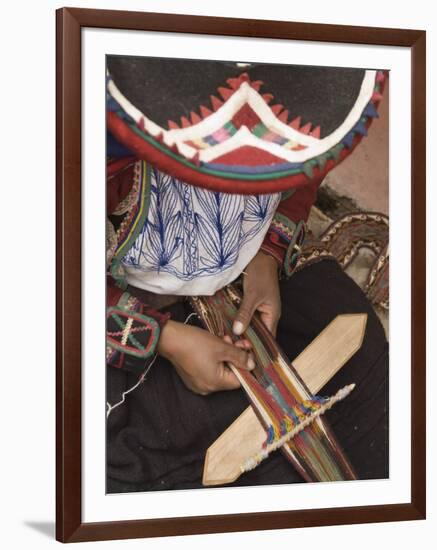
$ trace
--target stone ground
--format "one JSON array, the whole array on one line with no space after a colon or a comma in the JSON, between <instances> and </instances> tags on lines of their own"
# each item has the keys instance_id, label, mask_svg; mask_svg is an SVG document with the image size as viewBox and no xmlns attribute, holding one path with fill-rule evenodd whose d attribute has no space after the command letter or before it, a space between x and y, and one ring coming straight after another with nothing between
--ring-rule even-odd
<instances>
[{"instance_id":1,"label":"stone ground","mask_svg":"<svg viewBox=\"0 0 437 550\"><path fill-rule=\"evenodd\" d=\"M351 156L347 158L336 168L330 172L322 184L315 207L313 207L308 224L316 236L323 232L330 223L348 212L365 211L373 211L389 215L389 91L387 86L379 109L380 117L374 120L367 137L363 139ZM363 249L346 271L361 287L366 279L368 271L374 260L374 254L369 250ZM377 308L377 312L388 335L388 312Z\"/></svg>"}]
</instances>

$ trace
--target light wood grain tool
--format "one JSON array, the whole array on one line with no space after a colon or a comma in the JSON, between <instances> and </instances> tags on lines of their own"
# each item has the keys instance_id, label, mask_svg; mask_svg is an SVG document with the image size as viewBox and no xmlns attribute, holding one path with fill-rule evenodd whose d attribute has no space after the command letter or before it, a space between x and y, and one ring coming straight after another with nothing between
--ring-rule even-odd
<instances>
[{"instance_id":1,"label":"light wood grain tool","mask_svg":"<svg viewBox=\"0 0 437 550\"><path fill-rule=\"evenodd\" d=\"M316 394L342 367L361 347L364 336L367 319L367 314L344 314L336 317L305 349L296 359L292 361L292 365L312 393ZM209 448L206 454L203 475L203 485L207 486L227 484L236 480L242 474L241 465L259 452L266 438L266 432L250 405L223 433Z\"/></svg>"}]
</instances>

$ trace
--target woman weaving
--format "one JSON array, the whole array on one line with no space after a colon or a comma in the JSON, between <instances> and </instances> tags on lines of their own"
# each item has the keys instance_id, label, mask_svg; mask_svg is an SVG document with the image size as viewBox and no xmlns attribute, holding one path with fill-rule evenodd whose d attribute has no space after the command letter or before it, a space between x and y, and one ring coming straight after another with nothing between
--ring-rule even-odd
<instances>
[{"instance_id":1,"label":"woman weaving","mask_svg":"<svg viewBox=\"0 0 437 550\"><path fill-rule=\"evenodd\" d=\"M323 394L352 381L358 385L348 400L325 414L360 479L388 477L387 386L388 348L383 329L365 295L332 259L310 261L295 269L305 234L305 224L324 175L355 148L375 116L385 75L377 71L254 65L242 69L235 63L116 57L108 58L108 157L107 178L108 200L107 431L108 439L107 472L108 492L121 492L200 487L205 450L249 404L238 379L226 364L250 372L255 365L251 342L243 336L256 314L289 357L294 357L339 313L367 312L368 316L366 335L360 352L323 389ZM243 297L232 327L236 340L220 337L202 327L185 297L212 295L236 281L241 284ZM280 453L274 453L257 468L243 475L234 485L246 485L299 482L303 480Z\"/></svg>"}]
</instances>

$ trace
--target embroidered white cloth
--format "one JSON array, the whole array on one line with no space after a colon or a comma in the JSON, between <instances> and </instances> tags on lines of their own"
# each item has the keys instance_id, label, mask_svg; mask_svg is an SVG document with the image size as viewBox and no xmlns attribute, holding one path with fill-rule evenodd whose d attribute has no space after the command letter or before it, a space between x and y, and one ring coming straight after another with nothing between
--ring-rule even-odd
<instances>
[{"instance_id":1,"label":"embroidered white cloth","mask_svg":"<svg viewBox=\"0 0 437 550\"><path fill-rule=\"evenodd\" d=\"M237 278L259 250L280 200L281 194L250 196L214 192L188 185L153 168L152 174L150 203L147 219L138 238L122 261L129 284L158 294L187 295L211 295Z\"/></svg>"}]
</instances>

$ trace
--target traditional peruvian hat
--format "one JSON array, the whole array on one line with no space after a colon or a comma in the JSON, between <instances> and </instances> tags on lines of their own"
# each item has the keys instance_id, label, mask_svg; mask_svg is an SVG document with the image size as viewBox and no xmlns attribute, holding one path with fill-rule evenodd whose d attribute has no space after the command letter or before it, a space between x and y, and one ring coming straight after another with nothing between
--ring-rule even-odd
<instances>
[{"instance_id":1,"label":"traditional peruvian hat","mask_svg":"<svg viewBox=\"0 0 437 550\"><path fill-rule=\"evenodd\" d=\"M386 73L378 70L263 64L245 64L228 62L139 57L109 56L107 63L107 118L109 134L108 148L125 151L149 162L161 170L187 183L216 191L247 194L272 193L297 187L324 176L351 152L367 132L382 96Z\"/></svg>"}]
</instances>

